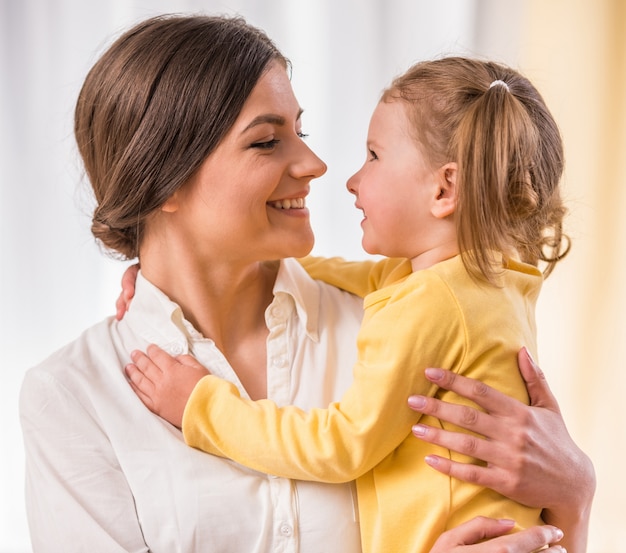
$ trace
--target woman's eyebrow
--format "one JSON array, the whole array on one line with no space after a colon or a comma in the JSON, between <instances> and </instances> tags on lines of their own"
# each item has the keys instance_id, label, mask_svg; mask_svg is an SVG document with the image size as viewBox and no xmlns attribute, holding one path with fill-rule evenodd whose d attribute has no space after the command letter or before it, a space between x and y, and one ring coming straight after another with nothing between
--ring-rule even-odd
<instances>
[{"instance_id":1,"label":"woman's eyebrow","mask_svg":"<svg viewBox=\"0 0 626 553\"><path fill-rule=\"evenodd\" d=\"M270 114L264 114L256 117L247 125L243 131L244 132L258 125L267 123L279 126L284 126L286 121L284 117L278 115Z\"/></svg>"},{"instance_id":2,"label":"woman's eyebrow","mask_svg":"<svg viewBox=\"0 0 626 553\"><path fill-rule=\"evenodd\" d=\"M256 117L246 126L242 132L245 132L258 125L267 123L279 126L284 126L286 123L286 119L282 116L274 114L264 114ZM300 109L297 114L296 120L299 120L304 110Z\"/></svg>"}]
</instances>

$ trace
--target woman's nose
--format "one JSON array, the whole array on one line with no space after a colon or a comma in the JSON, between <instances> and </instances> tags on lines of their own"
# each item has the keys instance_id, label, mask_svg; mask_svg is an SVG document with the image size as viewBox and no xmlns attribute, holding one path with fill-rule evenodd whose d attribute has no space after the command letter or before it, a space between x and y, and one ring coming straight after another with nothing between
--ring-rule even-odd
<instances>
[{"instance_id":1,"label":"woman's nose","mask_svg":"<svg viewBox=\"0 0 626 553\"><path fill-rule=\"evenodd\" d=\"M301 142L301 149L298 161L292 165L292 170L295 176L299 178L318 178L325 174L327 170L327 165L303 142Z\"/></svg>"}]
</instances>

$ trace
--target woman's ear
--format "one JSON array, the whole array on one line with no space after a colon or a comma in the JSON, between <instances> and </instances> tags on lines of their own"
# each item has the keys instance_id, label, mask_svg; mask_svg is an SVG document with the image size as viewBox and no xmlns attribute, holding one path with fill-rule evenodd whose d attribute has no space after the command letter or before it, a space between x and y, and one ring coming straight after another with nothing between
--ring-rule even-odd
<instances>
[{"instance_id":1,"label":"woman's ear","mask_svg":"<svg viewBox=\"0 0 626 553\"><path fill-rule=\"evenodd\" d=\"M444 165L437 170L437 176L438 184L437 195L432 204L431 212L434 217L442 219L454 213L456 208L457 191L456 187L457 169L457 163L451 162Z\"/></svg>"},{"instance_id":2,"label":"woman's ear","mask_svg":"<svg viewBox=\"0 0 626 553\"><path fill-rule=\"evenodd\" d=\"M176 190L166 201L160 208L162 212L172 213L178 210L179 206L178 200L179 194L179 190Z\"/></svg>"}]
</instances>

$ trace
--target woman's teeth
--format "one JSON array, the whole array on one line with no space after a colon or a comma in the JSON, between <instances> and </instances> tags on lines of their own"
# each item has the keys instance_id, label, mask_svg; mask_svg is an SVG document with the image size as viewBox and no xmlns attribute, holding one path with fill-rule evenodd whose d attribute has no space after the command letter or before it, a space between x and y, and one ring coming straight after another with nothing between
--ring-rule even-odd
<instances>
[{"instance_id":1,"label":"woman's teeth","mask_svg":"<svg viewBox=\"0 0 626 553\"><path fill-rule=\"evenodd\" d=\"M269 206L279 209L301 209L305 207L305 198L297 198L295 199L286 199L275 201L268 202Z\"/></svg>"}]
</instances>

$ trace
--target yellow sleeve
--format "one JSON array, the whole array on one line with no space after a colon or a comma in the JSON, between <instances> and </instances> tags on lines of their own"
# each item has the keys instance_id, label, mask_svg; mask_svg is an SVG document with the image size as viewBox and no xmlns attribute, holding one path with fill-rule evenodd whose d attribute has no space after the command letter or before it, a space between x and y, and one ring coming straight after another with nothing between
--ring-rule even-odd
<instances>
[{"instance_id":1,"label":"yellow sleeve","mask_svg":"<svg viewBox=\"0 0 626 553\"><path fill-rule=\"evenodd\" d=\"M410 262L406 259L394 258L387 258L380 261L347 261L339 257L328 258L309 256L298 260L299 262L313 279L321 280L343 290L361 297L392 283L410 274L411 270Z\"/></svg>"},{"instance_id":2,"label":"yellow sleeve","mask_svg":"<svg viewBox=\"0 0 626 553\"><path fill-rule=\"evenodd\" d=\"M436 388L424 378L424 369L429 366L459 367L464 353L462 322L456 303L445 285L430 275L414 286L398 285L382 309L375 301L367 311L358 339L358 359L353 371L354 381L341 400L324 409L313 409L307 412L293 406L279 408L270 400L253 401L242 399L233 384L212 376L204 377L193 391L183 415L183 431L187 444L210 453L229 458L259 471L289 478L330 482L343 482L353 480L371 469L396 448L409 434L419 415L407 407L407 397L413 393L433 395Z\"/></svg>"}]
</instances>

